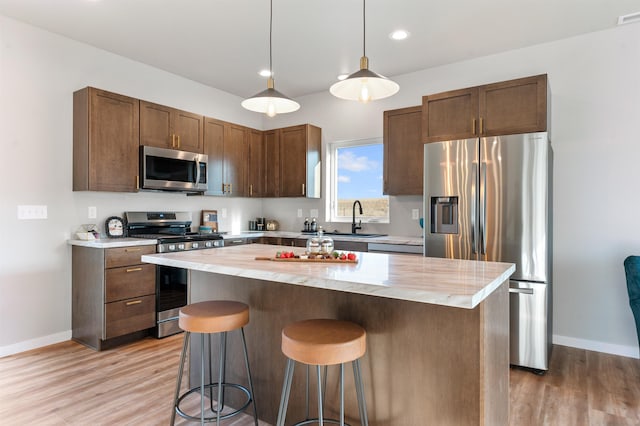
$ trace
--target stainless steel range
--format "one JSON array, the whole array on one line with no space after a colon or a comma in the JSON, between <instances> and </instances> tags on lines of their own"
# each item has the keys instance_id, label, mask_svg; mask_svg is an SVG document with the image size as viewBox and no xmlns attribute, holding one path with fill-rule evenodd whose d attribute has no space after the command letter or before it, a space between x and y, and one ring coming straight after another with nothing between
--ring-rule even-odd
<instances>
[{"instance_id":1,"label":"stainless steel range","mask_svg":"<svg viewBox=\"0 0 640 426\"><path fill-rule=\"evenodd\" d=\"M156 251L159 253L218 248L224 245L223 237L219 234L202 234L191 232L192 216L190 212L125 212L126 228L129 237L157 239ZM178 321L179 309L188 304L188 270L180 268L156 265L156 318L157 322L155 334L159 339L179 332Z\"/></svg>"}]
</instances>

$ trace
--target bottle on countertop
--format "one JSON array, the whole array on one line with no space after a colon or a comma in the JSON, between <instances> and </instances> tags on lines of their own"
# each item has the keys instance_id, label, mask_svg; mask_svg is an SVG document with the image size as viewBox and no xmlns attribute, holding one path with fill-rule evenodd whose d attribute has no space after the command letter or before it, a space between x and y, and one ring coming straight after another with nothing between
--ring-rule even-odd
<instances>
[{"instance_id":1,"label":"bottle on countertop","mask_svg":"<svg viewBox=\"0 0 640 426\"><path fill-rule=\"evenodd\" d=\"M334 249L334 242L332 238L323 234L323 227L318 225L318 238L320 242L320 252L325 254L329 254L333 253Z\"/></svg>"},{"instance_id":2,"label":"bottle on countertop","mask_svg":"<svg viewBox=\"0 0 640 426\"><path fill-rule=\"evenodd\" d=\"M304 222L303 231L308 232L310 230L310 226L309 219L307 218L305 218Z\"/></svg>"},{"instance_id":3,"label":"bottle on countertop","mask_svg":"<svg viewBox=\"0 0 640 426\"><path fill-rule=\"evenodd\" d=\"M315 217L313 217L310 226L310 231L313 232L317 232L317 222Z\"/></svg>"}]
</instances>

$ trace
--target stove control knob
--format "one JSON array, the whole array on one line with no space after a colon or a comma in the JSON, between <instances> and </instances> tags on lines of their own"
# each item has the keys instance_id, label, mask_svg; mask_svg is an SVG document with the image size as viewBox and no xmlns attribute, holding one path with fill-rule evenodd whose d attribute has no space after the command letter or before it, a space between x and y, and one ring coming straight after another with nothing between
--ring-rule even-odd
<instances>
[{"instance_id":1,"label":"stove control knob","mask_svg":"<svg viewBox=\"0 0 640 426\"><path fill-rule=\"evenodd\" d=\"M199 247L199 243L197 242L193 242L192 244L192 248L194 249L198 249Z\"/></svg>"},{"instance_id":2,"label":"stove control knob","mask_svg":"<svg viewBox=\"0 0 640 426\"><path fill-rule=\"evenodd\" d=\"M180 244L178 244L178 248L179 250L183 250L185 249L185 245L182 243Z\"/></svg>"},{"instance_id":3,"label":"stove control knob","mask_svg":"<svg viewBox=\"0 0 640 426\"><path fill-rule=\"evenodd\" d=\"M205 244L206 247L209 248L213 247L213 242L209 241L206 241Z\"/></svg>"},{"instance_id":4,"label":"stove control knob","mask_svg":"<svg viewBox=\"0 0 640 426\"><path fill-rule=\"evenodd\" d=\"M177 249L176 248L175 244L169 244L168 247L169 251L173 251Z\"/></svg>"}]
</instances>

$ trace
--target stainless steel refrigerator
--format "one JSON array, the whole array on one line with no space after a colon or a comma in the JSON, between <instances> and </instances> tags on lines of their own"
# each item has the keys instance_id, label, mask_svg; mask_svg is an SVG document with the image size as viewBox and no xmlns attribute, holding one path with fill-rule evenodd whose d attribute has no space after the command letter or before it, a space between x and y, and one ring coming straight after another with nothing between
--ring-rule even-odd
<instances>
[{"instance_id":1,"label":"stainless steel refrigerator","mask_svg":"<svg viewBox=\"0 0 640 426\"><path fill-rule=\"evenodd\" d=\"M515 263L516 269L510 280L510 363L542 371L548 370L551 347L552 317L552 182L553 154L547 133L526 134L477 138L424 144L424 209L425 215L424 238L425 256Z\"/></svg>"}]
</instances>

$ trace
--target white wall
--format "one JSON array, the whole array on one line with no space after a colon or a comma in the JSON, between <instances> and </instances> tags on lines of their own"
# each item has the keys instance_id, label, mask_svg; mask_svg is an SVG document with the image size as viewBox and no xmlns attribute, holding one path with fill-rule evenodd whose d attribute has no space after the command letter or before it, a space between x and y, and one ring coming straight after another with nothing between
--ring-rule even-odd
<instances>
[{"instance_id":1,"label":"white wall","mask_svg":"<svg viewBox=\"0 0 640 426\"><path fill-rule=\"evenodd\" d=\"M638 357L637 339L626 293L622 261L628 254L640 254L640 201L635 188L640 180L640 168L634 163L640 156L636 127L640 119L640 84L640 25L630 25L561 41L395 77L402 89L395 97L365 105L336 100L326 92L302 97L300 112L268 119L240 110L238 98L140 64L0 17L0 116L3 132L1 177L3 184L0 217L4 226L0 274L0 353L26 347L32 338L37 345L70 333L70 252L64 241L67 233L86 221L86 206L97 205L101 219L127 210L161 208L197 211L203 208L228 208L241 225L256 214L278 219L284 228L294 230L301 226L295 210L318 208L323 219L323 202L314 200L236 200L157 194L72 193L71 188L71 93L86 84L260 128L271 128L308 122L322 127L324 141L381 137L383 110L420 104L422 95L547 72L552 90L552 136L555 153L554 218L554 340L558 343ZM370 226L366 229L401 235L419 235L416 225L408 220L411 208L421 208L419 197L391 197L391 225ZM45 221L16 221L17 204L48 204L50 218ZM20 160L28 160L36 167L27 175Z\"/></svg>"}]
</instances>

